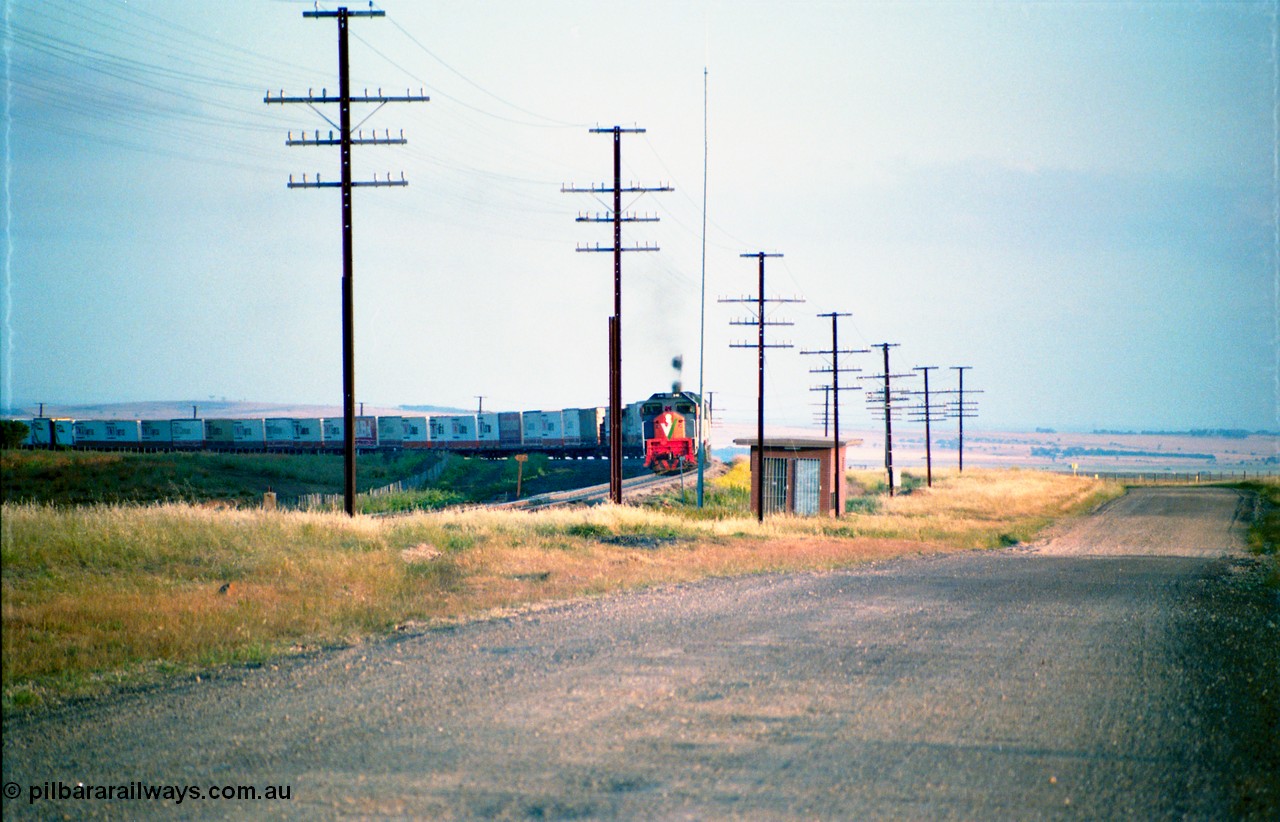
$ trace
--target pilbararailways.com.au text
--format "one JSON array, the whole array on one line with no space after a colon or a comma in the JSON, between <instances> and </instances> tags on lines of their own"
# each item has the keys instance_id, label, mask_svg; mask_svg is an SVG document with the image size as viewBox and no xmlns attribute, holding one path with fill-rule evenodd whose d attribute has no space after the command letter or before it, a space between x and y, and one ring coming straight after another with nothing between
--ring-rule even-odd
<instances>
[{"instance_id":1,"label":"pilbararailways.com.au text","mask_svg":"<svg viewBox=\"0 0 1280 822\"><path fill-rule=\"evenodd\" d=\"M82 782L70 783L59 781L50 781L28 785L25 791L28 805L43 801L68 801L77 800L100 801L169 801L179 805L188 800L292 800L292 785L204 785L153 784L136 780L121 784L87 784ZM22 787L14 782L6 782L3 789L5 798L11 800L18 799L24 792Z\"/></svg>"}]
</instances>

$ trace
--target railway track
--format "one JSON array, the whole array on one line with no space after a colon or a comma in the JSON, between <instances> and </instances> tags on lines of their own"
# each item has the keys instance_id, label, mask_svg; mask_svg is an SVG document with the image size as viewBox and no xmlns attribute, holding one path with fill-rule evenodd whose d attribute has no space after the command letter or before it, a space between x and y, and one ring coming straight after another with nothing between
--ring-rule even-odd
<instances>
[{"instance_id":1,"label":"railway track","mask_svg":"<svg viewBox=\"0 0 1280 822\"><path fill-rule=\"evenodd\" d=\"M541 494L518 500L492 504L486 507L491 509L524 510L529 511L569 505L593 505L607 502L609 495L609 483L582 488ZM679 487L682 481L691 492L696 482L696 469L692 468L681 474L645 475L622 480L623 500L672 487ZM724 472L724 465L717 460L712 460L705 471L708 478Z\"/></svg>"}]
</instances>

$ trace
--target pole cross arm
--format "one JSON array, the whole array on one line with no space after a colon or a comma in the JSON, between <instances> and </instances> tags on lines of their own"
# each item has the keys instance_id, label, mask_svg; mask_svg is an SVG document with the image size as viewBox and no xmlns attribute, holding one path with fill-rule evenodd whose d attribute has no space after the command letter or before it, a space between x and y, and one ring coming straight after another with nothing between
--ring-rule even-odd
<instances>
[{"instance_id":1,"label":"pole cross arm","mask_svg":"<svg viewBox=\"0 0 1280 822\"><path fill-rule=\"evenodd\" d=\"M343 10L339 11L325 11L321 10L303 11L302 16L305 18L335 18L343 14L349 17L385 17L385 10L372 10L358 11Z\"/></svg>"},{"instance_id":2,"label":"pole cross arm","mask_svg":"<svg viewBox=\"0 0 1280 822\"><path fill-rule=\"evenodd\" d=\"M613 246L602 246L598 245L592 246L584 246L580 245L575 248L576 252L616 252L660 251L660 247L656 245L626 246L621 247Z\"/></svg>"},{"instance_id":3,"label":"pole cross arm","mask_svg":"<svg viewBox=\"0 0 1280 822\"><path fill-rule=\"evenodd\" d=\"M615 222L615 216L603 214L587 215L583 214L575 218L575 222L604 223L610 223ZM659 222L660 218L654 215L646 215L625 214L616 218L620 222Z\"/></svg>"},{"instance_id":4,"label":"pole cross arm","mask_svg":"<svg viewBox=\"0 0 1280 822\"><path fill-rule=\"evenodd\" d=\"M668 185L650 186L639 186L633 185L616 188L607 184L599 184L583 188L562 185L561 193L595 193L600 194L607 193L611 194L615 192L624 193L670 192L675 190Z\"/></svg>"},{"instance_id":5,"label":"pole cross arm","mask_svg":"<svg viewBox=\"0 0 1280 822\"><path fill-rule=\"evenodd\" d=\"M281 91L279 96L272 97L269 91L264 98L264 103L269 104L339 104L344 102L351 103L375 103L382 104L394 102L423 102L430 101L430 97L421 91L417 94L413 94L408 89L404 95L370 95L352 96L345 99L340 96L336 96L325 94L318 96L287 96Z\"/></svg>"}]
</instances>

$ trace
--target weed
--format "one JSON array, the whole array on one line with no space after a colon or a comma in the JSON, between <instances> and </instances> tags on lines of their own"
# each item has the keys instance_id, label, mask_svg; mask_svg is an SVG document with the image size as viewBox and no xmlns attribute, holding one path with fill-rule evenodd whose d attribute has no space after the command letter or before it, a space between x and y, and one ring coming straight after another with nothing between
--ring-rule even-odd
<instances>
[{"instance_id":1,"label":"weed","mask_svg":"<svg viewBox=\"0 0 1280 822\"><path fill-rule=\"evenodd\" d=\"M183 504L58 506L4 503L0 561L4 598L2 641L4 710L31 710L66 698L218 665L255 664L296 649L336 646L414 622L455 619L548 598L562 598L719 575L834 567L908 552L952 550L1028 540L1037 528L1065 513L1086 509L1118 490L1098 481L1031 472L977 472L948 476L908 496L876 497L876 505L839 519L773 517L758 525L748 513L742 472L730 472L726 480L707 483L721 508L715 517L699 518L686 508L669 511L614 505L536 512L448 509L383 519L335 514L218 509Z\"/></svg>"}]
</instances>

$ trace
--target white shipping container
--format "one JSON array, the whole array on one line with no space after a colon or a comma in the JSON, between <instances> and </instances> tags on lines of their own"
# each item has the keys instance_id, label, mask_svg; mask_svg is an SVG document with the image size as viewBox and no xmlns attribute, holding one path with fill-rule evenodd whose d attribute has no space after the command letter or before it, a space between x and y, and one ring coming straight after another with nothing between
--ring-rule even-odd
<instances>
[{"instance_id":1,"label":"white shipping container","mask_svg":"<svg viewBox=\"0 0 1280 822\"><path fill-rule=\"evenodd\" d=\"M559 411L541 411L542 437L544 444L562 444L564 440L563 412Z\"/></svg>"},{"instance_id":2,"label":"white shipping container","mask_svg":"<svg viewBox=\"0 0 1280 822\"><path fill-rule=\"evenodd\" d=\"M450 437L451 441L473 443L477 441L477 418L473 415L467 416L450 416Z\"/></svg>"},{"instance_id":3,"label":"white shipping container","mask_svg":"<svg viewBox=\"0 0 1280 822\"><path fill-rule=\"evenodd\" d=\"M263 421L265 441L268 446L275 447L285 447L292 446L295 442L295 420L291 418L268 418Z\"/></svg>"},{"instance_id":4,"label":"white shipping container","mask_svg":"<svg viewBox=\"0 0 1280 822\"><path fill-rule=\"evenodd\" d=\"M560 445L564 442L563 412L557 411L529 411L523 412L522 419L523 440L525 444Z\"/></svg>"},{"instance_id":5,"label":"white shipping container","mask_svg":"<svg viewBox=\"0 0 1280 822\"><path fill-rule=\"evenodd\" d=\"M205 438L205 428L204 421L200 419L175 419L170 421L172 442L176 446L197 447L203 445Z\"/></svg>"},{"instance_id":6,"label":"white shipping container","mask_svg":"<svg viewBox=\"0 0 1280 822\"><path fill-rule=\"evenodd\" d=\"M208 418L204 420L205 432L204 438L207 443L214 446L230 446L234 441L234 433L235 419Z\"/></svg>"},{"instance_id":7,"label":"white shipping container","mask_svg":"<svg viewBox=\"0 0 1280 822\"><path fill-rule=\"evenodd\" d=\"M477 438L480 443L487 444L497 444L500 440L499 415L493 412L486 412L477 415Z\"/></svg>"},{"instance_id":8,"label":"white shipping container","mask_svg":"<svg viewBox=\"0 0 1280 822\"><path fill-rule=\"evenodd\" d=\"M293 428L293 438L296 445L317 446L323 442L322 420L318 418L297 418L292 420Z\"/></svg>"},{"instance_id":9,"label":"white shipping container","mask_svg":"<svg viewBox=\"0 0 1280 822\"><path fill-rule=\"evenodd\" d=\"M430 433L432 442L451 443L473 443L477 441L476 426L476 417L472 415L443 415L430 417Z\"/></svg>"},{"instance_id":10,"label":"white shipping container","mask_svg":"<svg viewBox=\"0 0 1280 822\"><path fill-rule=\"evenodd\" d=\"M73 420L65 419L35 418L28 423L28 433L23 444L45 447L50 445L50 432L52 427L53 445L62 446L69 446L75 444L75 428Z\"/></svg>"},{"instance_id":11,"label":"white shipping container","mask_svg":"<svg viewBox=\"0 0 1280 822\"><path fill-rule=\"evenodd\" d=\"M107 441L113 444L140 443L140 425L138 420L106 420L106 429Z\"/></svg>"},{"instance_id":12,"label":"white shipping container","mask_svg":"<svg viewBox=\"0 0 1280 822\"><path fill-rule=\"evenodd\" d=\"M233 430L233 443L238 447L262 447L265 443L264 419L239 419L234 421Z\"/></svg>"},{"instance_id":13,"label":"white shipping container","mask_svg":"<svg viewBox=\"0 0 1280 822\"><path fill-rule=\"evenodd\" d=\"M140 443L140 431L139 422L135 420L76 420L75 425L75 434L77 443L88 445L115 445Z\"/></svg>"},{"instance_id":14,"label":"white shipping container","mask_svg":"<svg viewBox=\"0 0 1280 822\"><path fill-rule=\"evenodd\" d=\"M404 439L404 419L400 416L378 416L377 421L377 435L379 443L383 445L397 445L402 443Z\"/></svg>"},{"instance_id":15,"label":"white shipping container","mask_svg":"<svg viewBox=\"0 0 1280 822\"><path fill-rule=\"evenodd\" d=\"M581 434L579 409L564 409L562 412L562 420L563 442L567 445L579 445L581 442Z\"/></svg>"},{"instance_id":16,"label":"white shipping container","mask_svg":"<svg viewBox=\"0 0 1280 822\"><path fill-rule=\"evenodd\" d=\"M543 438L542 429L541 411L524 411L522 414L522 435L523 443L527 445L532 444L540 444Z\"/></svg>"},{"instance_id":17,"label":"white shipping container","mask_svg":"<svg viewBox=\"0 0 1280 822\"><path fill-rule=\"evenodd\" d=\"M140 425L141 442L145 444L162 445L172 444L172 423L168 420L141 420Z\"/></svg>"},{"instance_id":18,"label":"white shipping container","mask_svg":"<svg viewBox=\"0 0 1280 822\"><path fill-rule=\"evenodd\" d=\"M403 443L408 444L426 444L429 440L427 417L402 417L403 429Z\"/></svg>"},{"instance_id":19,"label":"white shipping container","mask_svg":"<svg viewBox=\"0 0 1280 822\"><path fill-rule=\"evenodd\" d=\"M92 445L107 443L106 426L106 421L100 420L75 420L74 425L74 431L77 444L84 445Z\"/></svg>"}]
</instances>

